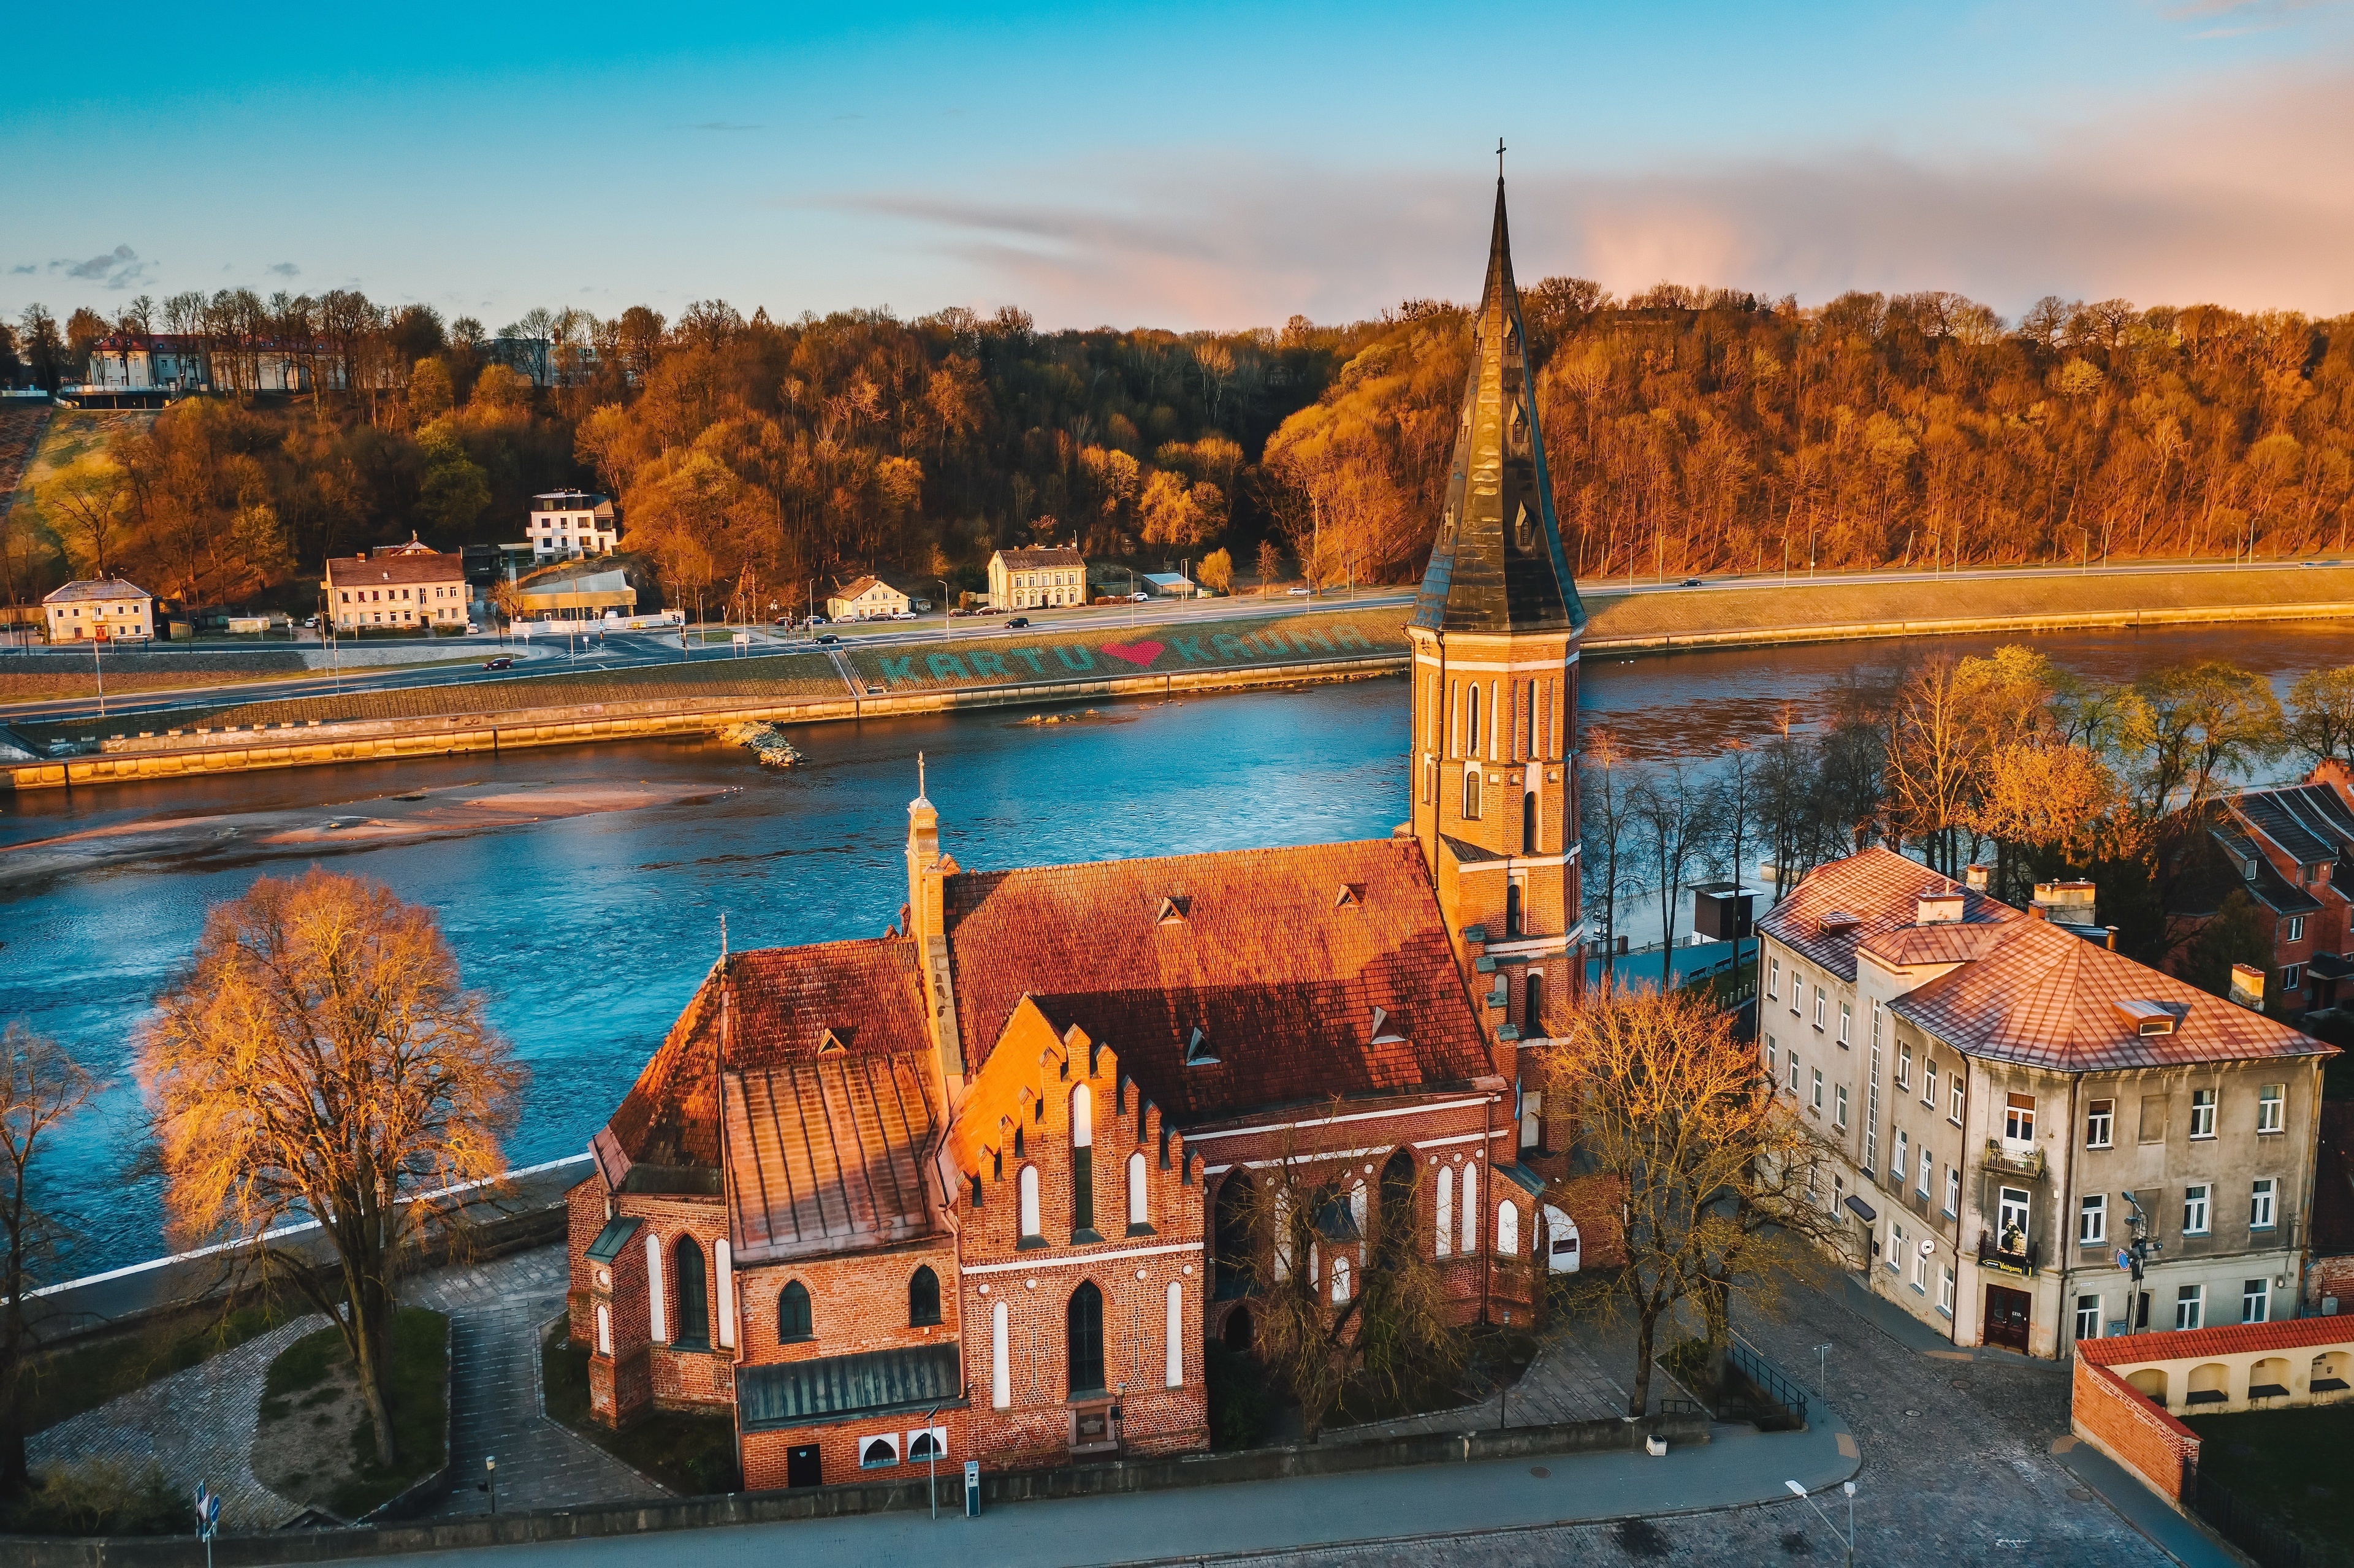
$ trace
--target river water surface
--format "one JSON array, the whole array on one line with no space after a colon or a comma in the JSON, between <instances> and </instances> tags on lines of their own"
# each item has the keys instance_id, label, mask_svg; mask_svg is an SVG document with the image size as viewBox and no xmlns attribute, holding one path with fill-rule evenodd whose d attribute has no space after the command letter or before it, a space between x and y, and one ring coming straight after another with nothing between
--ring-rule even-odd
<instances>
[{"instance_id":1,"label":"river water surface","mask_svg":"<svg viewBox=\"0 0 2354 1568\"><path fill-rule=\"evenodd\" d=\"M946 845L969 869L1384 836L1405 813L1405 682L1392 680L1066 711L1051 725L1004 712L815 726L794 735L811 765L778 774L716 743L633 744L0 797L0 1021L19 1019L73 1045L108 1087L63 1133L48 1172L48 1201L80 1226L72 1273L118 1266L162 1249L155 1182L133 1170L145 1141L132 1067L132 1038L154 995L188 959L209 905L239 895L259 874L290 874L313 863L373 876L436 910L463 969L535 1076L509 1156L518 1165L577 1152L623 1092L719 950L721 916L737 949L879 934L903 904L906 810L923 752ZM1639 757L1711 757L1731 737L1762 738L1790 704L1803 723L1845 682L1887 680L1925 644L1872 642L1589 662L1581 686L1583 722L1610 724ZM2307 668L2354 663L2354 628L2314 624L2122 636L2058 635L2032 641L2069 669L2111 681L2185 658L2232 658L2285 683ZM470 820L434 836L336 836L326 822L400 821L398 796L469 788L469 796L597 795L587 814ZM206 821L132 837L57 838L194 817ZM1979 652L1990 639L1943 645Z\"/></svg>"}]
</instances>

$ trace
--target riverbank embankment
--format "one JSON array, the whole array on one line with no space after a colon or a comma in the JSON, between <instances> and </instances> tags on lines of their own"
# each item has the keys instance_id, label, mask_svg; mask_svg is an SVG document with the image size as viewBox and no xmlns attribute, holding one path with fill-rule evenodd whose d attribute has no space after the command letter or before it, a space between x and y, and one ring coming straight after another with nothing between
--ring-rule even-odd
<instances>
[{"instance_id":1,"label":"riverbank embankment","mask_svg":"<svg viewBox=\"0 0 2354 1568\"><path fill-rule=\"evenodd\" d=\"M704 734L740 722L793 725L985 708L1029 707L1366 678L1406 667L1405 605L1344 611L1140 626L1108 638L1099 627L944 637L939 642L859 644L724 661L588 672L569 668L503 679L279 700L224 698L108 726L88 718L14 725L37 758L0 769L18 790ZM2021 572L1935 580L1741 581L1629 593L1591 584L1585 651L1617 654L1808 642L2354 618L2354 567L2330 566L2088 572Z\"/></svg>"}]
</instances>

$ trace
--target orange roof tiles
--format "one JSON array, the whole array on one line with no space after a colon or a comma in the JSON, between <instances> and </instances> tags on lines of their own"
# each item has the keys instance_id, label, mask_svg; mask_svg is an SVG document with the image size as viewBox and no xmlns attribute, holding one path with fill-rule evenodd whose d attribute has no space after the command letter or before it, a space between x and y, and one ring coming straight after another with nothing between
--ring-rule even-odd
<instances>
[{"instance_id":1,"label":"orange roof tiles","mask_svg":"<svg viewBox=\"0 0 2354 1568\"><path fill-rule=\"evenodd\" d=\"M1890 1005L1893 1012L1967 1054L2068 1073L2336 1054L2323 1043L2043 922L2020 921L1984 957L1906 992ZM2139 1035L2114 1004L2135 1000L2173 1004L2179 1020L2170 1034Z\"/></svg>"},{"instance_id":2,"label":"orange roof tiles","mask_svg":"<svg viewBox=\"0 0 2354 1568\"><path fill-rule=\"evenodd\" d=\"M2354 1318L2315 1318L2079 1340L2076 1354L2097 1366L2113 1366L2126 1363L2281 1350L2354 1342Z\"/></svg>"},{"instance_id":3,"label":"orange roof tiles","mask_svg":"<svg viewBox=\"0 0 2354 1568\"><path fill-rule=\"evenodd\" d=\"M1967 928L2021 920L2021 914L1982 894L1960 889L1950 879L1885 848L1876 846L1813 870L1758 922L1760 929L1808 960L1850 980L1855 980L1857 949L1925 954L1882 960L1899 964L1963 961L1984 938L1967 933ZM1924 895L1962 893L1965 912L1961 922L1916 928L1918 901ZM1841 913L1853 916L1858 923L1843 931L1827 932L1820 928L1826 916ZM1892 936L1903 927L1938 934L1919 938Z\"/></svg>"},{"instance_id":4,"label":"orange roof tiles","mask_svg":"<svg viewBox=\"0 0 2354 1568\"><path fill-rule=\"evenodd\" d=\"M1074 1023L1118 1052L1123 1065L1175 1125L1195 1124L1271 1106L1462 1085L1493 1071L1417 847L1412 841L1384 840L955 875L947 882L947 920L966 1060L977 1073L1025 993L1059 1031ZM1186 1045L1199 1028L1216 1064L1186 1065ZM1163 905L1177 900L1183 918L1162 919ZM1376 1041L1373 1009L1387 1015Z\"/></svg>"}]
</instances>

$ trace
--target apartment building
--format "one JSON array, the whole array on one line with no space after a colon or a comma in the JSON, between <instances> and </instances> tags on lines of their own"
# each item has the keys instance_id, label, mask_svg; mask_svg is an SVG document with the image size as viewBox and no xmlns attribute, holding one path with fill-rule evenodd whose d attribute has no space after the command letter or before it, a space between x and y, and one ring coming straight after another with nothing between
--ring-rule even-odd
<instances>
[{"instance_id":1,"label":"apartment building","mask_svg":"<svg viewBox=\"0 0 2354 1568\"><path fill-rule=\"evenodd\" d=\"M1999 1345L2041 1357L2065 1356L2077 1340L2295 1316L2313 1197L2321 1069L2334 1047L2120 956L2073 928L2009 906L1882 848L1818 868L1761 921L1759 1051L1772 1078L1836 1157L1827 1200L1848 1215L1848 1259L1878 1292L1962 1345Z\"/></svg>"}]
</instances>

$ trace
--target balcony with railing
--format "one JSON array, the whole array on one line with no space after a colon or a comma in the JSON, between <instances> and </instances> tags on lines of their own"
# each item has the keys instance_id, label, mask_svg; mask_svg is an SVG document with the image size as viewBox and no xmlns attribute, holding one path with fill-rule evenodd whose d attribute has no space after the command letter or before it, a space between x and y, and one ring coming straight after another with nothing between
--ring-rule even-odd
<instances>
[{"instance_id":1,"label":"balcony with railing","mask_svg":"<svg viewBox=\"0 0 2354 1568\"><path fill-rule=\"evenodd\" d=\"M2036 1273L2040 1252L2040 1245L2015 1229L2002 1235L1981 1230L1978 1243L1977 1257L1979 1266L2031 1277Z\"/></svg>"},{"instance_id":2,"label":"balcony with railing","mask_svg":"<svg viewBox=\"0 0 2354 1568\"><path fill-rule=\"evenodd\" d=\"M2039 1147L2020 1148L2006 1144L2003 1140L1990 1138L1987 1141L1983 1164L1988 1171L2039 1182L2047 1172L2043 1150Z\"/></svg>"}]
</instances>

